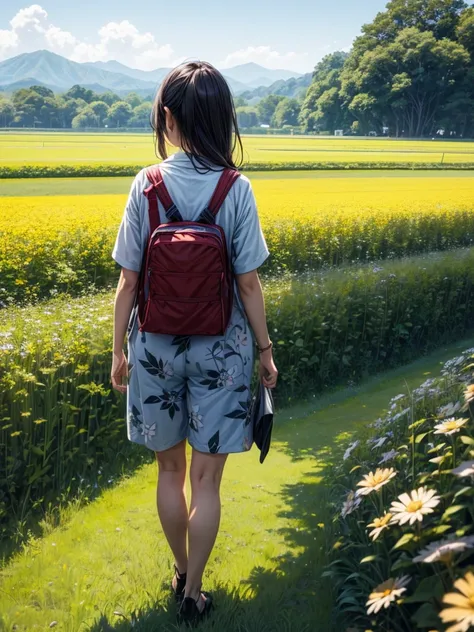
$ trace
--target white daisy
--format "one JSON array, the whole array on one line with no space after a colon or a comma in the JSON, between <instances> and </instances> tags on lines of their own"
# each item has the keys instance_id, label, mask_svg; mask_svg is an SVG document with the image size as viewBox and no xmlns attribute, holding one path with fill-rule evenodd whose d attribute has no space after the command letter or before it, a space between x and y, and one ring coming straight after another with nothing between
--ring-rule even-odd
<instances>
[{"instance_id":1,"label":"white daisy","mask_svg":"<svg viewBox=\"0 0 474 632\"><path fill-rule=\"evenodd\" d=\"M383 486L396 476L396 471L392 468L386 468L384 469L379 468L374 472L370 472L369 474L365 475L363 479L357 483L357 486L361 488L357 490L356 495L366 495L374 491L378 491Z\"/></svg>"},{"instance_id":2,"label":"white daisy","mask_svg":"<svg viewBox=\"0 0 474 632\"><path fill-rule=\"evenodd\" d=\"M436 490L428 490L421 486L418 490L413 490L410 494L404 493L399 496L397 501L393 502L389 510L393 515L392 522L402 525L406 523L413 524L417 521L422 521L424 516L433 512L435 507L440 503L440 497L436 495Z\"/></svg>"},{"instance_id":3,"label":"white daisy","mask_svg":"<svg viewBox=\"0 0 474 632\"><path fill-rule=\"evenodd\" d=\"M358 508L362 501L362 498L358 497L354 492L350 492L347 496L343 504L341 512L341 517L344 518L349 515Z\"/></svg>"},{"instance_id":4,"label":"white daisy","mask_svg":"<svg viewBox=\"0 0 474 632\"><path fill-rule=\"evenodd\" d=\"M369 596L369 599L366 604L368 607L367 614L377 614L382 608L386 609L406 591L406 587L410 581L409 576L403 576L396 579L391 578L378 586L377 586Z\"/></svg>"},{"instance_id":5,"label":"white daisy","mask_svg":"<svg viewBox=\"0 0 474 632\"><path fill-rule=\"evenodd\" d=\"M379 465L383 464L391 460L392 460L399 455L398 451L394 449L391 450L382 454L382 457L380 461L379 460Z\"/></svg>"},{"instance_id":6,"label":"white daisy","mask_svg":"<svg viewBox=\"0 0 474 632\"><path fill-rule=\"evenodd\" d=\"M458 418L451 417L436 425L434 434L438 434L451 435L458 432L470 419L464 418Z\"/></svg>"},{"instance_id":7,"label":"white daisy","mask_svg":"<svg viewBox=\"0 0 474 632\"><path fill-rule=\"evenodd\" d=\"M412 561L416 563L421 562L425 563L444 562L449 562L452 558L454 553L460 553L466 550L474 547L474 536L466 536L457 539L453 536L442 541L429 543Z\"/></svg>"},{"instance_id":8,"label":"white daisy","mask_svg":"<svg viewBox=\"0 0 474 632\"><path fill-rule=\"evenodd\" d=\"M355 441L349 445L344 454L343 459L344 461L348 459L351 455L353 451L360 443L360 442L361 441L357 440Z\"/></svg>"},{"instance_id":9,"label":"white daisy","mask_svg":"<svg viewBox=\"0 0 474 632\"><path fill-rule=\"evenodd\" d=\"M457 476L462 477L474 476L474 460L470 460L462 463L457 467L450 471Z\"/></svg>"},{"instance_id":10,"label":"white daisy","mask_svg":"<svg viewBox=\"0 0 474 632\"><path fill-rule=\"evenodd\" d=\"M375 518L373 522L367 525L369 527L373 527L373 530L369 532L369 536L372 537L372 540L375 541L383 530L389 527L390 521L393 514L385 512L381 518Z\"/></svg>"}]
</instances>

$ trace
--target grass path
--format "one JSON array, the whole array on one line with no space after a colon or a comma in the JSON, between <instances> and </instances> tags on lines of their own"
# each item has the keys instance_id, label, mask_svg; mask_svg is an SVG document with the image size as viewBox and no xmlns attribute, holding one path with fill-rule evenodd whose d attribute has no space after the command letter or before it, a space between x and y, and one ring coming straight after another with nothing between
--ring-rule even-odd
<instances>
[{"instance_id":1,"label":"grass path","mask_svg":"<svg viewBox=\"0 0 474 632\"><path fill-rule=\"evenodd\" d=\"M0 179L0 197L11 196L42 196L100 194L107 195L116 194L128 194L133 179L132 175L127 177L65 178ZM474 181L474 171L459 171L455 170L443 171L399 171L395 170L331 171L295 171L282 172L274 171L249 172L245 174L253 181L261 180L290 179L310 179L327 180L343 178L356 179L375 179L382 178L413 179L424 178L437 179L466 178Z\"/></svg>"},{"instance_id":2,"label":"grass path","mask_svg":"<svg viewBox=\"0 0 474 632\"><path fill-rule=\"evenodd\" d=\"M259 465L256 451L229 459L223 483L223 516L220 534L205 577L205 588L214 591L218 607L212 619L201 629L231 632L332 632L329 615L330 591L320 576L324 561L326 509L326 492L322 484L323 470L333 457L333 449L361 424L373 421L387 405L389 398L405 390L405 381L412 388L431 375L436 375L443 362L474 344L473 338L442 349L414 363L369 380L357 389L345 389L279 414L274 444L265 465ZM151 463L103 493L100 498L81 510L72 512L67 524L34 541L13 559L0 573L0 630L57 630L75 632L86 630L97 632L138 630L167 632L175 629L175 606L170 601L167 587L171 574L171 560L155 512L154 502L156 467Z\"/></svg>"}]
</instances>

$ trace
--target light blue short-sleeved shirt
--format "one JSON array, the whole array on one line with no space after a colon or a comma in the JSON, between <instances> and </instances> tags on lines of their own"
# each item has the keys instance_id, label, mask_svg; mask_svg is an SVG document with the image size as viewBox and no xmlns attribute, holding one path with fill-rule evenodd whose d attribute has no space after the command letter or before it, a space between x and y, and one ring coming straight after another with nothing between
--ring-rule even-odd
<instances>
[{"instance_id":1,"label":"light blue short-sleeved shirt","mask_svg":"<svg viewBox=\"0 0 474 632\"><path fill-rule=\"evenodd\" d=\"M244 274L259 268L267 258L269 253L260 225L255 198L248 178L241 175L231 189L216 218L216 223L224 229L233 271L237 274ZM160 164L163 178L172 199L181 213L184 221L196 221L209 202L220 178L221 171L210 171L206 173L197 171L186 153L179 151ZM143 192L150 185L144 168L134 179L112 254L113 259L122 267L135 271L140 271L143 256L149 237L148 201ZM160 202L159 207L161 224L168 222L163 208Z\"/></svg>"}]
</instances>

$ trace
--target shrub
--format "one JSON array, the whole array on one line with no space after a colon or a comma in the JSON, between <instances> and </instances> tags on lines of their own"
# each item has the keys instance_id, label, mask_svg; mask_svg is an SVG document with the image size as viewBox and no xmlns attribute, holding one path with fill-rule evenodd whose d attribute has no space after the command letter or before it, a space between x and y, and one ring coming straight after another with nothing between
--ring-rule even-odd
<instances>
[{"instance_id":1,"label":"shrub","mask_svg":"<svg viewBox=\"0 0 474 632\"><path fill-rule=\"evenodd\" d=\"M472 485L474 474L474 397L473 371L474 349L469 349L460 356L446 363L439 378L430 378L411 393L402 393L391 400L387 414L371 424L370 438L363 432L347 448L342 463L332 471L335 527L332 540L332 561L324 575L333 579L337 593L335 608L336 629L344 629L350 624L352 630L389 630L394 632L420 629L445 630L440 618L445 622L460 622L448 630L467 630L474 614L474 489ZM447 593L459 595L454 598L459 606L463 597L457 590L464 589L464 616L452 616L452 597L445 598Z\"/></svg>"},{"instance_id":2,"label":"shrub","mask_svg":"<svg viewBox=\"0 0 474 632\"><path fill-rule=\"evenodd\" d=\"M259 162L245 163L241 170L245 172L262 171L277 171L350 170L474 170L474 163L392 162L365 162L344 162ZM135 176L146 164L114 164L104 163L102 164L50 164L0 165L0 179L19 178L38 178L105 177Z\"/></svg>"},{"instance_id":3,"label":"shrub","mask_svg":"<svg viewBox=\"0 0 474 632\"><path fill-rule=\"evenodd\" d=\"M110 462L127 452L123 399L111 390L109 376L112 339L112 293L103 293L76 300L65 297L24 309L14 308L6 310L0 332L0 451L8 457L0 462L0 496L8 498L15 516L21 515L27 498L30 504L47 502L69 486L72 479L93 476L98 464ZM428 257L393 263L383 269L366 267L308 276L305 281L294 279L267 283L266 293L269 328L276 347L276 357L281 377L277 400L280 404L292 398L322 390L407 361L447 340L459 338L472 326L474 269L474 252L462 251L440 257ZM3 521L8 518L4 504Z\"/></svg>"}]
</instances>

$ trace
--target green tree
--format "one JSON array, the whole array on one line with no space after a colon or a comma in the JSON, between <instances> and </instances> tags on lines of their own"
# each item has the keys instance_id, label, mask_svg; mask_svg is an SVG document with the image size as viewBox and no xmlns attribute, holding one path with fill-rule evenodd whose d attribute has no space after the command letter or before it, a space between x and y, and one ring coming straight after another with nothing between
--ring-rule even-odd
<instances>
[{"instance_id":1,"label":"green tree","mask_svg":"<svg viewBox=\"0 0 474 632\"><path fill-rule=\"evenodd\" d=\"M112 92L108 91L100 95L98 95L98 100L102 101L106 103L110 106L119 101L121 101L121 98L116 94Z\"/></svg>"},{"instance_id":2,"label":"green tree","mask_svg":"<svg viewBox=\"0 0 474 632\"><path fill-rule=\"evenodd\" d=\"M65 98L64 96L58 97L58 112L59 126L63 128L70 128L72 125L72 121L82 110L86 108L88 104L84 100L80 99Z\"/></svg>"},{"instance_id":3,"label":"green tree","mask_svg":"<svg viewBox=\"0 0 474 632\"><path fill-rule=\"evenodd\" d=\"M6 127L10 126L13 122L15 118L15 109L14 105L10 101L6 99L0 98L0 127Z\"/></svg>"},{"instance_id":4,"label":"green tree","mask_svg":"<svg viewBox=\"0 0 474 632\"><path fill-rule=\"evenodd\" d=\"M471 55L471 61L474 61L474 6L468 9L461 15L457 29L457 36L460 43L468 50Z\"/></svg>"},{"instance_id":5,"label":"green tree","mask_svg":"<svg viewBox=\"0 0 474 632\"><path fill-rule=\"evenodd\" d=\"M63 96L67 99L83 99L86 103L90 103L95 100L97 95L91 90L79 85L75 85L67 91Z\"/></svg>"},{"instance_id":6,"label":"green tree","mask_svg":"<svg viewBox=\"0 0 474 632\"><path fill-rule=\"evenodd\" d=\"M29 89L43 97L54 98L54 92L50 89L46 87L33 85Z\"/></svg>"},{"instance_id":7,"label":"green tree","mask_svg":"<svg viewBox=\"0 0 474 632\"><path fill-rule=\"evenodd\" d=\"M247 102L243 97L239 96L238 97L234 97L234 104L235 108L240 107L245 107L247 104Z\"/></svg>"},{"instance_id":8,"label":"green tree","mask_svg":"<svg viewBox=\"0 0 474 632\"><path fill-rule=\"evenodd\" d=\"M258 113L256 109L252 107L248 106L241 106L236 108L237 119L239 127L244 128L255 127L258 123Z\"/></svg>"},{"instance_id":9,"label":"green tree","mask_svg":"<svg viewBox=\"0 0 474 632\"><path fill-rule=\"evenodd\" d=\"M460 82L464 81L470 65L470 57L464 46L448 39L437 40L432 31L421 31L415 27L409 27L399 32L392 42L381 44L360 54L360 48L354 54L357 60L349 58L341 76L341 93L349 110L357 117L366 132L369 125L380 132L383 126L387 124L395 135L419 136L425 134L433 134L441 110Z\"/></svg>"},{"instance_id":10,"label":"green tree","mask_svg":"<svg viewBox=\"0 0 474 632\"><path fill-rule=\"evenodd\" d=\"M272 124L274 127L281 128L286 125L297 126L302 104L296 99L285 98L278 103L272 118Z\"/></svg>"},{"instance_id":11,"label":"green tree","mask_svg":"<svg viewBox=\"0 0 474 632\"><path fill-rule=\"evenodd\" d=\"M72 119L72 125L71 125L73 129L81 129L89 127L94 127L98 126L98 117L88 108L87 108Z\"/></svg>"},{"instance_id":12,"label":"green tree","mask_svg":"<svg viewBox=\"0 0 474 632\"><path fill-rule=\"evenodd\" d=\"M152 102L145 102L135 108L134 109L132 115L128 123L132 127L141 127L148 128L150 125L150 119L152 107Z\"/></svg>"},{"instance_id":13,"label":"green tree","mask_svg":"<svg viewBox=\"0 0 474 632\"><path fill-rule=\"evenodd\" d=\"M134 92L130 92L125 98L125 102L126 102L134 109L139 106L142 102L142 98L136 93Z\"/></svg>"},{"instance_id":14,"label":"green tree","mask_svg":"<svg viewBox=\"0 0 474 632\"><path fill-rule=\"evenodd\" d=\"M301 108L300 121L306 131L317 131L326 130L332 132L336 129L344 129L350 125L348 110L344 107L341 93L341 73L348 55L343 52L336 52L326 56L315 68L312 82L307 92Z\"/></svg>"},{"instance_id":15,"label":"green tree","mask_svg":"<svg viewBox=\"0 0 474 632\"><path fill-rule=\"evenodd\" d=\"M132 113L132 109L130 105L124 101L120 101L113 104L110 108L109 113L107 119L107 123L111 125L116 127L120 127L125 126L128 122L130 118Z\"/></svg>"},{"instance_id":16,"label":"green tree","mask_svg":"<svg viewBox=\"0 0 474 632\"><path fill-rule=\"evenodd\" d=\"M271 124L272 117L274 116L276 108L280 101L286 97L271 94L264 98L260 100L257 106L258 119L260 123L267 124Z\"/></svg>"},{"instance_id":17,"label":"green tree","mask_svg":"<svg viewBox=\"0 0 474 632\"><path fill-rule=\"evenodd\" d=\"M100 128L103 124L109 113L110 108L109 108L108 104L103 101L94 101L89 105L88 109L96 116L97 120L97 124Z\"/></svg>"}]
</instances>

